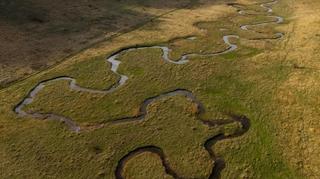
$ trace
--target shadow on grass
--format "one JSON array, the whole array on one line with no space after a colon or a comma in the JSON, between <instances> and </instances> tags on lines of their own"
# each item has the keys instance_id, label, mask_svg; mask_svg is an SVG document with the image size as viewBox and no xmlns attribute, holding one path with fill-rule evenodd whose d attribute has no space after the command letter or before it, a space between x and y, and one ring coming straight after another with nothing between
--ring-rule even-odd
<instances>
[{"instance_id":1,"label":"shadow on grass","mask_svg":"<svg viewBox=\"0 0 320 179\"><path fill-rule=\"evenodd\" d=\"M166 0L96 0L92 1L82 0L59 0L55 1L43 0L0 0L0 20L1 32L0 41L7 45L0 48L0 68L5 68L11 72L0 77L0 88L4 88L14 81L21 79L35 72L43 70L63 59L104 39L105 35L109 36L115 33L123 32L127 32L139 27L153 19L153 26L157 26L161 21L154 19L159 15L163 14L177 8L190 8L194 7L198 4L198 0L178 0L174 1ZM14 71L24 71L19 75Z\"/></svg>"}]
</instances>

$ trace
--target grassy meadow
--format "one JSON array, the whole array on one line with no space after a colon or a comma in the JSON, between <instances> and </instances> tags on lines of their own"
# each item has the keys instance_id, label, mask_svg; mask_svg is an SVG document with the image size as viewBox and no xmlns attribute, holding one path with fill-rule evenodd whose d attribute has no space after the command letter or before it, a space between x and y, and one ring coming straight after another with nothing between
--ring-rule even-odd
<instances>
[{"instance_id":1,"label":"grassy meadow","mask_svg":"<svg viewBox=\"0 0 320 179\"><path fill-rule=\"evenodd\" d=\"M317 125L318 107L319 65L316 57L319 38L312 33L320 29L316 26L310 29L306 38L302 35L310 24L319 23L319 18L311 13L314 8L306 2L312 2L314 7L320 7L319 3L309 0L298 2L291 0L282 0L274 6L274 14L283 16L286 20L282 25L271 24L264 27L254 27L249 31L240 30L241 25L273 20L257 3L268 2L260 0L239 0L234 2L242 3L240 8L260 15L240 15L234 7L229 6L223 1L204 1L195 8L178 10L164 16L138 29L119 37L105 41L74 56L56 66L0 91L0 178L115 178L115 170L120 159L135 149L146 146L156 146L162 149L171 168L182 178L209 178L214 164L203 144L209 139L220 134L231 135L242 127L237 122L225 125L211 126L204 125L200 120L212 120L228 118L225 113L244 115L250 120L250 130L238 137L217 142L212 148L216 155L223 158L226 164L221 174L221 178L316 178L319 174L319 156L315 147L319 144ZM163 60L161 50L148 48L128 52L120 55L119 59L121 63L118 72L129 77L125 85L111 94L95 94L71 90L67 81L50 82L25 109L30 112L51 113L62 115L72 119L82 127L104 123L102 128L75 133L71 131L61 122L18 117L13 110L35 85L41 81L61 76L69 76L75 78L79 86L96 89L107 89L118 82L120 77L110 71L111 65L106 62L106 58L120 49L139 46L161 45L171 47L170 58L179 59L183 54L218 52L227 48L223 41L222 36L231 34L238 35L240 39L230 39L232 43L238 45L238 49L230 53L209 57L192 57L188 63L180 65L169 63ZM126 178L173 178L166 171L159 156L149 151L134 156L125 164L122 175ZM109 123L120 118L137 115L144 100L176 89L188 89L203 104L206 111L201 116L197 115L196 104L182 96L167 97L153 102L147 107L148 113L143 120L117 124ZM264 40L254 40L261 38L272 38L276 32L284 32L284 39ZM311 45L307 47L300 47L300 42ZM310 17L308 21L303 20L304 16ZM196 37L193 41L187 37Z\"/></svg>"}]
</instances>

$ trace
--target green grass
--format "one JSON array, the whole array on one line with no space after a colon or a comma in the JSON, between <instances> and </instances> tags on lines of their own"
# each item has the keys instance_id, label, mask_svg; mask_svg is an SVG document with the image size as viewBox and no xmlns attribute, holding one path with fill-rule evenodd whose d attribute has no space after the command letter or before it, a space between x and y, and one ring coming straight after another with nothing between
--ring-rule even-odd
<instances>
[{"instance_id":1,"label":"green grass","mask_svg":"<svg viewBox=\"0 0 320 179\"><path fill-rule=\"evenodd\" d=\"M106 61L107 56L100 56L102 57L97 57L92 59L88 59L77 64L69 67L65 73L63 73L67 76L77 79L77 84L80 86L88 88L104 90L104 89L108 89L114 84L118 81L119 77L110 70L111 69L111 65L110 63Z\"/></svg>"},{"instance_id":2,"label":"green grass","mask_svg":"<svg viewBox=\"0 0 320 179\"><path fill-rule=\"evenodd\" d=\"M221 43L223 35L232 33L240 35L242 39L235 41L240 48L232 53L214 57L193 57L186 65L176 65L165 62L161 59L161 51L157 49L147 49L128 52L120 57L121 63L118 73L127 75L129 79L123 87L113 93L105 95L71 91L66 82L52 82L40 92L34 102L27 106L27 110L59 114L69 117L81 125L110 121L123 117L136 115L141 103L147 98L179 88L188 89L205 105L206 112L202 117L209 120L224 117L225 112L245 115L250 119L251 128L244 136L219 142L214 147L214 151L225 159L227 165L222 174L222 178L299 178L300 174L283 160L276 135L277 128L273 126L277 119L280 105L274 96L278 88L292 72L293 68L280 59L264 56L262 52L276 50L272 48L254 48L243 39L254 37L258 34L239 31L239 24L246 22L255 22L264 18L260 17L242 20L232 14L231 19L225 18L213 22L203 22L195 24L208 32L194 41L177 39L164 43L173 48L172 57L177 59L182 53L199 52L206 52L225 48ZM195 104L183 97L177 96L155 101L148 108L148 114L143 121L110 125L97 130L77 134L69 131L64 124L53 121L40 121L32 119L19 119L11 111L16 101L6 98L3 102L4 108L0 109L1 115L0 131L2 135L0 142L0 178L114 178L114 170L119 160L128 153L136 148L151 145L160 147L166 155L171 167L181 176L200 178L207 178L210 174L213 164L208 153L202 146L207 139L220 133L233 134L240 126L236 123L219 127L209 127L202 124L196 116ZM105 61L104 57L99 57L78 62L66 68L43 75L42 79L58 76L67 75L76 78L81 86L102 89L113 84L117 77L108 70L110 66ZM125 175L141 178L150 175L164 177L165 174L158 157L142 154L130 160L125 169ZM16 99L38 82L38 80L30 81L26 85L16 86L4 93L0 97L18 92ZM268 41L269 46L279 45L277 41ZM141 172L148 172L149 166L152 172L141 176ZM225 27L228 31L218 31Z\"/></svg>"},{"instance_id":3,"label":"green grass","mask_svg":"<svg viewBox=\"0 0 320 179\"><path fill-rule=\"evenodd\" d=\"M128 178L134 178L139 179L143 178L168 179L172 179L173 177L165 173L165 171L163 167L162 166L161 160L157 155L150 153L142 153L129 161L126 166L124 174L125 174L124 177Z\"/></svg>"},{"instance_id":4,"label":"green grass","mask_svg":"<svg viewBox=\"0 0 320 179\"><path fill-rule=\"evenodd\" d=\"M202 124L195 116L193 109L193 104L189 101L182 97L172 97L156 102L149 107L150 115L146 116L145 120L141 122L134 122L129 125L127 124L112 125L89 133L73 134L64 130L63 124L51 122L47 123L43 128L36 127L32 132L20 130L16 131L12 131L13 138L3 138L9 146L13 147L13 150L7 150L6 153L11 159L7 161L13 161L18 160L22 166L30 162L30 165L23 170L33 170L39 167L38 164L45 162L41 167L48 176L61 178L68 177L87 177L91 178L97 175L103 175L107 178L113 178L113 171L118 160L124 155L130 151L140 146L153 145L161 147L167 156L170 163L177 173L182 176L193 176L201 179L210 173L212 166L212 162L207 152L202 146L206 139L225 129L221 128L210 128ZM19 153L24 151L19 149L23 146L30 148L22 157ZM77 170L77 173L70 172L71 168ZM50 173L57 169L62 172ZM226 131L230 131L230 127L226 127ZM89 172L90 170L98 171L100 172ZM45 163L48 159L51 163ZM96 148L100 149L97 154ZM54 146L61 146L55 149ZM95 136L104 136L98 138Z\"/></svg>"}]
</instances>

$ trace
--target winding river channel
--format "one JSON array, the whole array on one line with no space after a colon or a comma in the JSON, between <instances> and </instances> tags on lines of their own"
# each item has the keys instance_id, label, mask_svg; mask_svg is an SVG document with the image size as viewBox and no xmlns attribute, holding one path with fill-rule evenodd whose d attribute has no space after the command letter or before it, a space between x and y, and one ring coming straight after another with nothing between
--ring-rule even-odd
<instances>
[{"instance_id":1,"label":"winding river channel","mask_svg":"<svg viewBox=\"0 0 320 179\"><path fill-rule=\"evenodd\" d=\"M237 49L237 45L230 42L230 39L235 38L240 38L238 35L231 34L223 36L223 41L228 47L223 51L216 53L208 53L204 54L200 53L191 53L182 55L179 60L174 60L169 57L171 49L166 46L133 47L120 50L107 57L106 61L111 64L111 71L120 77L118 82L110 88L106 90L99 90L81 87L77 83L75 79L67 76L58 77L39 82L27 95L20 103L15 106L14 111L19 116L24 117L28 116L37 119L63 121L73 132L81 132L81 127L71 119L62 115L49 113L47 114L25 111L24 109L27 105L31 104L38 93L46 87L48 83L59 81L69 81L69 86L72 90L90 93L109 94L115 91L125 84L130 79L125 74L121 74L117 71L122 62L117 59L123 54L132 51L144 49L160 49L162 52L162 59L166 62L178 65L182 65L189 62L189 58L199 56L204 57L215 56L229 53ZM215 165L212 171L210 178L219 178L221 170L224 168L224 162L223 158L216 156L212 148L212 147L217 141L240 136L249 130L250 122L245 116L237 116L230 113L230 120L202 121L204 125L214 126L218 126L236 122L241 123L242 129L232 135L226 136L222 133L206 141L204 147L209 153L213 161L215 161ZM166 92L156 96L148 98L141 104L138 116L125 118L117 119L109 123L133 122L139 120L143 120L148 111L147 110L148 105L159 99L172 96L183 96L191 100L199 106L199 115L205 112L205 110L202 103L196 99L192 92L185 89L177 89L177 90ZM123 168L129 160L138 154L144 152L151 152L157 154L161 159L166 172L174 178L180 178L170 166L166 159L165 152L160 148L156 146L145 146L134 150L129 153L120 160L115 171L115 175L117 179L123 178L122 174ZM272 21L240 25L240 28L245 31L255 31L251 29L257 26L263 26L269 24L278 24L282 23L284 19L281 17L272 15L273 11L272 6L279 1L271 1L271 2L260 4L260 5L267 13L266 17L276 19ZM251 15L244 10L238 9L238 13L244 16ZM276 38L281 38L285 35L282 33L276 33ZM195 40L197 37L189 37L188 40ZM101 123L99 127L104 127Z\"/></svg>"},{"instance_id":2,"label":"winding river channel","mask_svg":"<svg viewBox=\"0 0 320 179\"><path fill-rule=\"evenodd\" d=\"M232 38L240 38L235 35L227 35L223 36L223 40L228 47L223 51L215 53L200 54L194 53L187 54L183 55L176 61L169 58L169 53L172 50L165 46L136 47L128 48L117 52L108 57L106 61L111 64L111 71L120 76L120 80L116 84L110 88L106 90L98 90L94 89L86 88L79 86L74 78L69 77L65 76L53 78L54 79L45 80L37 84L28 94L13 110L21 117L26 116L30 116L37 119L44 119L61 121L66 123L66 124L72 131L79 132L81 128L74 122L70 119L66 117L60 115L54 114L46 114L30 112L23 110L24 107L32 103L34 99L41 90L45 88L48 83L59 81L69 81L69 86L71 90L86 92L91 93L108 94L113 92L119 88L124 85L129 78L126 75L118 73L118 69L121 61L117 60L121 54L132 51L150 48L153 49L162 49L162 59L167 62L175 64L180 65L184 64L188 62L190 57L199 56L215 56L225 54L235 50L239 47L235 44L232 44L229 39Z\"/></svg>"}]
</instances>

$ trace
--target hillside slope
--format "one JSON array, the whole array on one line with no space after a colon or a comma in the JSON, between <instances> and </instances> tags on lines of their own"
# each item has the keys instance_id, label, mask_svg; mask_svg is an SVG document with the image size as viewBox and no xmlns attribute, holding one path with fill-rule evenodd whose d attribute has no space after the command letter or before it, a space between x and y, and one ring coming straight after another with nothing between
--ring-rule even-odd
<instances>
[{"instance_id":1,"label":"hillside slope","mask_svg":"<svg viewBox=\"0 0 320 179\"><path fill-rule=\"evenodd\" d=\"M64 0L53 1L43 0L27 0L23 1L17 0L2 0L0 4L0 89L12 82L44 69L85 48L90 46L107 38L133 29L143 24L160 15L175 9L195 5L193 0L164 1L136 0L97 0L93 1L81 0L64 1Z\"/></svg>"}]
</instances>

